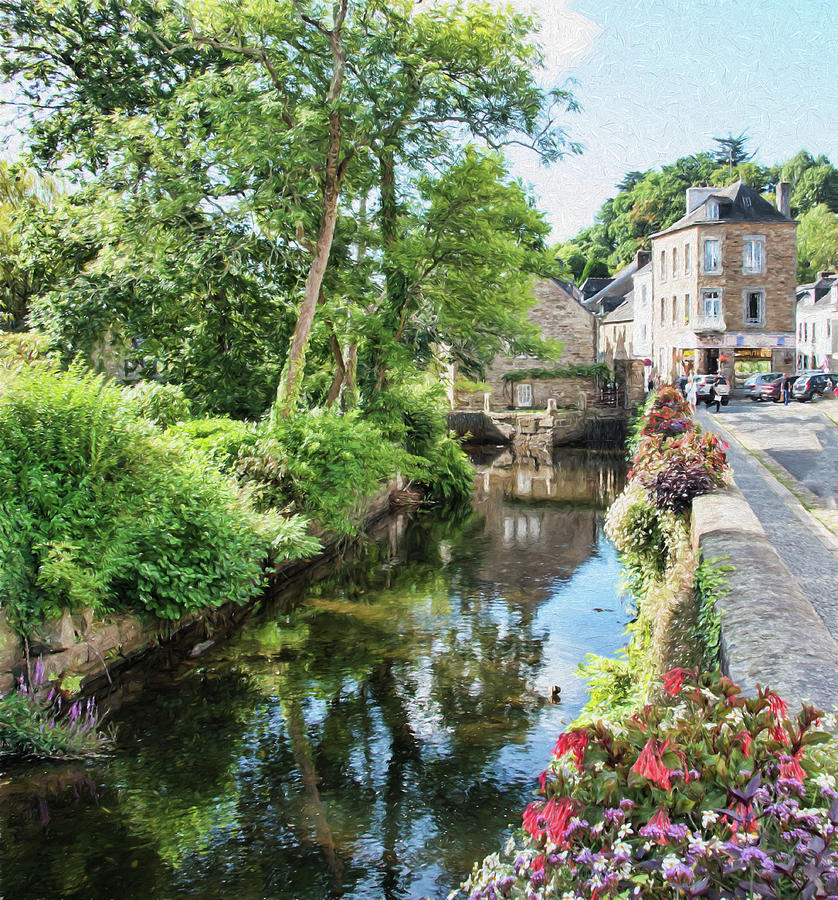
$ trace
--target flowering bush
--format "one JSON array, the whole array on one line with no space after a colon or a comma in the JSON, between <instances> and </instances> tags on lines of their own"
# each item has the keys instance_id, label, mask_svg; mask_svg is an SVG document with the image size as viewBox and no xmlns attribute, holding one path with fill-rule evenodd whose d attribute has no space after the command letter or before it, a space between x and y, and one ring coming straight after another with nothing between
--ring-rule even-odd
<instances>
[{"instance_id":1,"label":"flowering bush","mask_svg":"<svg viewBox=\"0 0 838 900\"><path fill-rule=\"evenodd\" d=\"M0 699L0 756L32 756L64 759L97 756L111 744L110 736L100 731L98 714L94 699L69 701L52 685L45 680L43 664L39 661L36 665L30 686L21 677L18 690Z\"/></svg>"},{"instance_id":2,"label":"flowering bush","mask_svg":"<svg viewBox=\"0 0 838 900\"><path fill-rule=\"evenodd\" d=\"M828 734L815 731L822 713L806 705L792 721L782 700L767 688L747 700L727 678L677 668L666 675L662 684L675 703L668 707L647 707L618 726L601 721L571 729L559 736L550 765L541 777L537 796L524 813L522 831L503 861L497 853L487 858L453 897L594 900L640 896L650 898L825 898L838 896L838 798L834 776L825 770L835 765L835 746Z\"/></svg>"}]
</instances>

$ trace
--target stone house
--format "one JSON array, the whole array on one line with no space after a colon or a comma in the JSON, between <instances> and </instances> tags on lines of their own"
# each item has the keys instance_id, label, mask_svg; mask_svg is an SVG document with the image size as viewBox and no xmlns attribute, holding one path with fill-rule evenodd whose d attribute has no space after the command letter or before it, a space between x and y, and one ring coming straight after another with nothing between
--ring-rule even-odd
<instances>
[{"instance_id":1,"label":"stone house","mask_svg":"<svg viewBox=\"0 0 838 900\"><path fill-rule=\"evenodd\" d=\"M796 321L797 353L797 369L826 368L833 372L838 372L838 337L835 332L838 327L838 276L831 272L819 272L816 281L809 284L800 285L797 290Z\"/></svg>"},{"instance_id":2,"label":"stone house","mask_svg":"<svg viewBox=\"0 0 838 900\"><path fill-rule=\"evenodd\" d=\"M632 291L634 316L632 346L635 359L651 359L653 354L653 276L651 263L637 270L633 277L633 287Z\"/></svg>"},{"instance_id":3,"label":"stone house","mask_svg":"<svg viewBox=\"0 0 838 900\"><path fill-rule=\"evenodd\" d=\"M668 228L652 236L654 365L658 375L671 380L683 374L723 372L733 384L737 364L766 359L774 371L794 370L796 251L796 222L789 216L789 184L778 184L776 207L742 181L724 188L696 187L686 189L687 214Z\"/></svg>"},{"instance_id":4,"label":"stone house","mask_svg":"<svg viewBox=\"0 0 838 900\"><path fill-rule=\"evenodd\" d=\"M580 390L594 398L594 386L591 378L565 378L555 379L540 377L511 380L503 378L508 374L540 369L548 370L563 369L576 365L591 366L596 362L596 319L592 312L583 305L580 291L575 285L555 279L536 280L534 291L536 301L528 317L540 326L542 338L563 342L559 360L542 360L525 355L511 356L497 355L483 380L491 390L469 393L455 388L453 406L458 409L485 409L500 411L515 408L546 409L548 399L554 399L559 407L577 406Z\"/></svg>"},{"instance_id":5,"label":"stone house","mask_svg":"<svg viewBox=\"0 0 838 900\"><path fill-rule=\"evenodd\" d=\"M615 360L625 360L634 358L635 354L633 349L634 329L634 292L630 291L623 303L606 315L599 323L598 353L599 359L613 369Z\"/></svg>"}]
</instances>

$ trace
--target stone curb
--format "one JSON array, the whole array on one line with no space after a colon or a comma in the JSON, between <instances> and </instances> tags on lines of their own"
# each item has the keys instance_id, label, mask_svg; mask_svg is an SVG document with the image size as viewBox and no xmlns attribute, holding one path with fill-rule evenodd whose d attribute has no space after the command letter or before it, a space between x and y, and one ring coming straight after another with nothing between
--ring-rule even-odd
<instances>
[{"instance_id":1,"label":"stone curb","mask_svg":"<svg viewBox=\"0 0 838 900\"><path fill-rule=\"evenodd\" d=\"M827 711L838 707L838 684L829 675L838 669L838 645L778 554L739 488L733 486L696 498L692 510L692 544L704 560L718 559L734 568L727 575L729 593L718 602L722 613L721 653L722 671L741 687L746 695L755 696L758 685L769 686L788 702L792 710L806 700Z\"/></svg>"}]
</instances>

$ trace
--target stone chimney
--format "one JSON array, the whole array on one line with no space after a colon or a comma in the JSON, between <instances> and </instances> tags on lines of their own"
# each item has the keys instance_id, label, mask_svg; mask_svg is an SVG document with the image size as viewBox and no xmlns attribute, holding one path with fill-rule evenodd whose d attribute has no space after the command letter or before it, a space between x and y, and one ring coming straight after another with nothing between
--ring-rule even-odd
<instances>
[{"instance_id":1,"label":"stone chimney","mask_svg":"<svg viewBox=\"0 0 838 900\"><path fill-rule=\"evenodd\" d=\"M689 214L699 206L711 195L716 191L716 188L709 186L691 187L686 189L686 213Z\"/></svg>"},{"instance_id":2,"label":"stone chimney","mask_svg":"<svg viewBox=\"0 0 838 900\"><path fill-rule=\"evenodd\" d=\"M776 190L776 206L779 212L785 216L790 218L790 182L778 182Z\"/></svg>"},{"instance_id":3,"label":"stone chimney","mask_svg":"<svg viewBox=\"0 0 838 900\"><path fill-rule=\"evenodd\" d=\"M651 260L651 251L645 250L637 250L635 257L635 261L636 269L639 270L648 264Z\"/></svg>"}]
</instances>

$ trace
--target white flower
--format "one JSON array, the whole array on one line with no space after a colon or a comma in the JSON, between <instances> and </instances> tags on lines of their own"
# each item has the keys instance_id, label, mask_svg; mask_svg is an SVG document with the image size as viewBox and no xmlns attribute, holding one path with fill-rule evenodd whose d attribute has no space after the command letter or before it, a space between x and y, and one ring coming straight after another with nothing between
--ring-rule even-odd
<instances>
[{"instance_id":1,"label":"white flower","mask_svg":"<svg viewBox=\"0 0 838 900\"><path fill-rule=\"evenodd\" d=\"M826 773L822 773L814 779L814 782L820 790L826 789L835 790L836 783L833 775Z\"/></svg>"},{"instance_id":2,"label":"white flower","mask_svg":"<svg viewBox=\"0 0 838 900\"><path fill-rule=\"evenodd\" d=\"M718 814L712 811L705 811L702 816L702 827L707 828L711 824L715 823L718 819Z\"/></svg>"}]
</instances>

